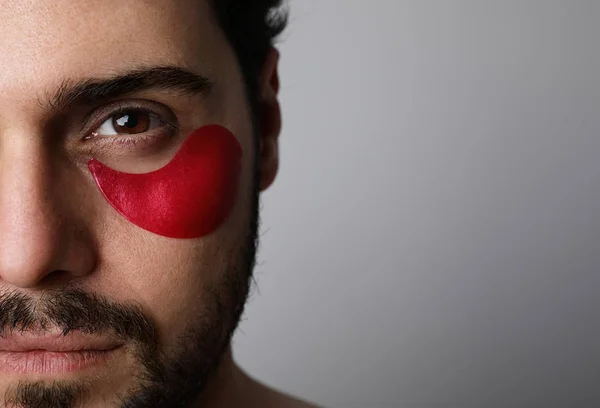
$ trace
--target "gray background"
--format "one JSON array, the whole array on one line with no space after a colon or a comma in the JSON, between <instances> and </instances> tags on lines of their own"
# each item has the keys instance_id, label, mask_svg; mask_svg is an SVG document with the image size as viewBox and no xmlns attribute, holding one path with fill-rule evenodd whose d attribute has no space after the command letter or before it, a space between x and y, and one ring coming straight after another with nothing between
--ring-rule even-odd
<instances>
[{"instance_id":1,"label":"gray background","mask_svg":"<svg viewBox=\"0 0 600 408\"><path fill-rule=\"evenodd\" d=\"M600 134L600 1L469 0L292 0L291 24L281 44L284 129L281 140L281 173L275 185L263 197L262 245L256 275L258 283L235 341L236 357L248 371L269 383L331 407L600 407L600 251Z\"/></svg>"}]
</instances>

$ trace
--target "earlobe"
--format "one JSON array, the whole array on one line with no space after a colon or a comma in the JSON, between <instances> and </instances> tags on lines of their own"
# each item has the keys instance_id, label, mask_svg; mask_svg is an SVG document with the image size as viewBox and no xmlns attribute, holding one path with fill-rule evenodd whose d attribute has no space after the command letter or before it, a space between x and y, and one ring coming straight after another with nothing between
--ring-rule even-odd
<instances>
[{"instance_id":1,"label":"earlobe","mask_svg":"<svg viewBox=\"0 0 600 408\"><path fill-rule=\"evenodd\" d=\"M281 112L278 99L279 85L278 67L279 57L279 52L272 46L266 58L261 72L260 83L260 103L261 105L259 123L259 143L260 149L258 158L260 169L260 190L262 191L268 188L273 182L277 174L279 166L279 150L278 141L281 128Z\"/></svg>"}]
</instances>

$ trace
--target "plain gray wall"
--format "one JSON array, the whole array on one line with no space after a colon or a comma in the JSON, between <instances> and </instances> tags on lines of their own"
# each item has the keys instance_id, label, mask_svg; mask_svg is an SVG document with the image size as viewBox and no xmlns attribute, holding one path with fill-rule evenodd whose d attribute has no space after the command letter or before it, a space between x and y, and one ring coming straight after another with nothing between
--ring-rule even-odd
<instances>
[{"instance_id":1,"label":"plain gray wall","mask_svg":"<svg viewBox=\"0 0 600 408\"><path fill-rule=\"evenodd\" d=\"M600 407L600 0L411 0L291 0L291 25L282 39L281 94L285 125L281 140L281 171L275 186L263 195L262 242L256 276L258 283L235 341L235 355L246 369L271 384L334 408L427 407Z\"/></svg>"}]
</instances>

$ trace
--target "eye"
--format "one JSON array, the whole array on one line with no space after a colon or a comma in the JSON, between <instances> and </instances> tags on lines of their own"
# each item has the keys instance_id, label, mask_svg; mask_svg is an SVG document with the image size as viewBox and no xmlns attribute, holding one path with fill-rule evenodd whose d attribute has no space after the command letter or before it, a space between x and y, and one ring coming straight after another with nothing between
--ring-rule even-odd
<instances>
[{"instance_id":1,"label":"eye","mask_svg":"<svg viewBox=\"0 0 600 408\"><path fill-rule=\"evenodd\" d=\"M139 109L130 109L126 110L123 110L113 115L101 124L94 133L99 136L130 135L143 133L165 125L164 121L147 111Z\"/></svg>"}]
</instances>

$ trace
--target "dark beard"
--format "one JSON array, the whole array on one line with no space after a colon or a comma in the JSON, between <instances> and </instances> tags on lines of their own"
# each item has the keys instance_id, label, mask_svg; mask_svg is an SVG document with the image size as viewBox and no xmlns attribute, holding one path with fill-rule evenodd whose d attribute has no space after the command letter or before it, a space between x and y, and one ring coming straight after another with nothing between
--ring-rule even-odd
<instances>
[{"instance_id":1,"label":"dark beard","mask_svg":"<svg viewBox=\"0 0 600 408\"><path fill-rule=\"evenodd\" d=\"M214 372L218 368L220 359L229 345L233 334L243 312L248 294L251 272L232 274L229 280L223 283L226 289L219 291L209 291L208 296L212 299L207 303L214 307L212 311L213 319L206 319L192 327L188 328L184 335L180 337L177 349L181 351L166 364L160 364L155 357L144 364L149 375L147 384L138 389L130 391L130 395L122 399L121 408L187 408L197 399ZM254 262L254 250L252 256L252 266ZM226 300L223 295L228 295Z\"/></svg>"},{"instance_id":2,"label":"dark beard","mask_svg":"<svg viewBox=\"0 0 600 408\"><path fill-rule=\"evenodd\" d=\"M159 350L158 333L154 325L137 306L116 304L103 297L68 288L46 292L37 301L23 294L10 292L0 296L0 330L4 333L16 330L42 330L53 327L59 327L65 335L72 331L79 331L92 334L110 332L135 344L136 358L145 369L137 376L139 383L120 396L119 403L120 408L187 408L197 400L228 346L244 309L254 266L257 243L258 215L258 190L254 189L251 201L250 217L247 236L240 246L239 253L234 266L225 272L223 278L216 287L206 288L205 313L189 326L178 340L176 356L167 356ZM35 382L21 382L6 392L7 407L24 408L69 408L84 407L90 390L83 384L57 381L53 383Z\"/></svg>"}]
</instances>

